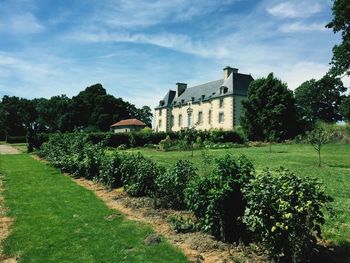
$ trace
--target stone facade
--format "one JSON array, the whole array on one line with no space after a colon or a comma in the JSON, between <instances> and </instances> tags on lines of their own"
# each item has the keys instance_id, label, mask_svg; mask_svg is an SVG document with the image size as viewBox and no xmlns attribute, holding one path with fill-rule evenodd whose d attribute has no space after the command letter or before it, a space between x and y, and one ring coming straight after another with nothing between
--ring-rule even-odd
<instances>
[{"instance_id":1,"label":"stone facade","mask_svg":"<svg viewBox=\"0 0 350 263\"><path fill-rule=\"evenodd\" d=\"M177 83L176 91L170 90L155 110L155 121L154 129L157 131L171 132L169 131L179 131L190 127L194 127L198 130L208 130L213 129L232 130L234 126L239 124L239 120L241 108L241 101L245 98L249 84L253 79L250 75L240 74L237 69L228 67L224 69L224 79L193 87L187 89L187 85L182 83Z\"/></svg>"}]
</instances>

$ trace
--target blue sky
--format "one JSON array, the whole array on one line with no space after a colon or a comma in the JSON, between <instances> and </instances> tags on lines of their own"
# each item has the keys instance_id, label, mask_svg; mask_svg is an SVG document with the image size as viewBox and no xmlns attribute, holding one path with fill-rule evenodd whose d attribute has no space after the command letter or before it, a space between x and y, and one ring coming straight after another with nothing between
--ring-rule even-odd
<instances>
[{"instance_id":1,"label":"blue sky","mask_svg":"<svg viewBox=\"0 0 350 263\"><path fill-rule=\"evenodd\" d=\"M0 0L0 95L14 95L27 98L52 96L62 94L73 96L88 86L100 82L110 94L125 99L138 106L147 105L154 107L170 88L174 88L176 82L186 82L190 86L222 78L222 68L227 65L239 68L240 72L251 73L254 78L265 76L271 72L287 83L290 89L294 89L305 80L322 77L328 69L333 45L340 42L340 37L324 27L332 18L330 0L288 0L284 1L268 0L257 1L249 0L174 0L168 1L150 0Z\"/></svg>"}]
</instances>

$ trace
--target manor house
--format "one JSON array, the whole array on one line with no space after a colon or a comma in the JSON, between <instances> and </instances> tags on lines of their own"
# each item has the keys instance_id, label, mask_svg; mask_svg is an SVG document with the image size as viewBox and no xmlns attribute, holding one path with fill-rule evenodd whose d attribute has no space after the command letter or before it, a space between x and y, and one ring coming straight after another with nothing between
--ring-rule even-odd
<instances>
[{"instance_id":1,"label":"manor house","mask_svg":"<svg viewBox=\"0 0 350 263\"><path fill-rule=\"evenodd\" d=\"M206 130L215 129L232 130L235 125L239 125L239 121L241 112L241 101L246 98L249 84L253 79L251 75L238 73L238 69L229 67L223 69L225 78L188 88L186 83L176 83L176 90L169 90L168 92L155 109L155 121L154 130L163 132L177 131L191 127L193 127L198 130Z\"/></svg>"}]
</instances>

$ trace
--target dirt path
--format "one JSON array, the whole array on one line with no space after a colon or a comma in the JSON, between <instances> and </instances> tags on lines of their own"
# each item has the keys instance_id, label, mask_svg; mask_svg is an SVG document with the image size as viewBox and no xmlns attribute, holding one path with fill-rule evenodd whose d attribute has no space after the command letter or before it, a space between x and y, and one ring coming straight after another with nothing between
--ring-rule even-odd
<instances>
[{"instance_id":1,"label":"dirt path","mask_svg":"<svg viewBox=\"0 0 350 263\"><path fill-rule=\"evenodd\" d=\"M0 154L20 154L20 151L17 149L9 145L0 145Z\"/></svg>"}]
</instances>

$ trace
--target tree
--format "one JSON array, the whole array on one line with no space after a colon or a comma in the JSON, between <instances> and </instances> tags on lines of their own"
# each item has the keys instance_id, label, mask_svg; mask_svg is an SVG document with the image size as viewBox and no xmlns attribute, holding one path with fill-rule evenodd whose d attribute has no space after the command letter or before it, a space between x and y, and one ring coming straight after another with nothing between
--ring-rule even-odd
<instances>
[{"instance_id":1,"label":"tree","mask_svg":"<svg viewBox=\"0 0 350 263\"><path fill-rule=\"evenodd\" d=\"M35 123L37 117L37 113L35 108L33 102L29 100L15 97L4 96L1 103L0 114L0 122L3 128L2 128L6 135L15 136L25 136L28 129L32 128Z\"/></svg>"},{"instance_id":2,"label":"tree","mask_svg":"<svg viewBox=\"0 0 350 263\"><path fill-rule=\"evenodd\" d=\"M318 165L320 168L321 164L321 149L325 143L326 145L330 140L333 134L321 126L319 124L315 129L307 133L307 136L308 140L317 152L318 154Z\"/></svg>"},{"instance_id":3,"label":"tree","mask_svg":"<svg viewBox=\"0 0 350 263\"><path fill-rule=\"evenodd\" d=\"M322 121L326 122L331 123L338 121L342 119L340 112L340 105L342 100L344 96L342 94L346 89L343 84L340 78L334 77L327 73L324 77L317 81L313 79L305 82L300 85L295 91L295 97L298 113L300 118L307 123L312 126L318 121Z\"/></svg>"},{"instance_id":4,"label":"tree","mask_svg":"<svg viewBox=\"0 0 350 263\"><path fill-rule=\"evenodd\" d=\"M274 77L273 73L270 73L267 78L261 78L254 81L249 86L247 99L242 102L243 110L241 120L241 125L250 140L270 140L272 138L277 141L291 138L296 135L297 122L295 105L292 91L288 90L287 85Z\"/></svg>"},{"instance_id":5,"label":"tree","mask_svg":"<svg viewBox=\"0 0 350 263\"><path fill-rule=\"evenodd\" d=\"M350 75L350 15L349 17L350 11L350 2L347 0L334 0L333 9L332 7L333 15L333 19L330 23L325 26L334 30L332 31L335 33L341 32L342 38L342 43L333 47L333 57L331 63L332 67L331 71L334 75L339 76L343 74Z\"/></svg>"},{"instance_id":6,"label":"tree","mask_svg":"<svg viewBox=\"0 0 350 263\"><path fill-rule=\"evenodd\" d=\"M342 103L341 101L340 109L342 116L345 121L350 122L350 95L346 96L348 97L343 98Z\"/></svg>"},{"instance_id":7,"label":"tree","mask_svg":"<svg viewBox=\"0 0 350 263\"><path fill-rule=\"evenodd\" d=\"M140 109L138 109L137 118L143 122L149 127L152 127L152 118L153 116L151 108L148 106L144 106Z\"/></svg>"}]
</instances>

